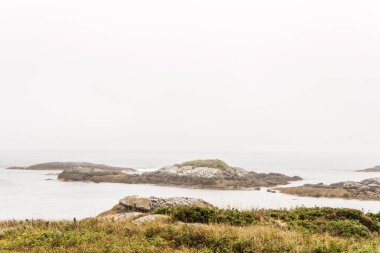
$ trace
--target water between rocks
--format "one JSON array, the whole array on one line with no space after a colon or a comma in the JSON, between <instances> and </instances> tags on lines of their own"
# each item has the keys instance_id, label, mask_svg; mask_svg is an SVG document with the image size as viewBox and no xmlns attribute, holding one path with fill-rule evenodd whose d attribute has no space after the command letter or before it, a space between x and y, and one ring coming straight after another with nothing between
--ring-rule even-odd
<instances>
[{"instance_id":1,"label":"water between rocks","mask_svg":"<svg viewBox=\"0 0 380 253\"><path fill-rule=\"evenodd\" d=\"M259 172L277 172L286 174L291 176L296 175L303 177L303 181L293 183L290 185L301 185L305 183L331 183L346 180L358 181L373 177L380 177L380 173L372 173L354 172L354 170L367 168L380 164L380 154L338 154L266 153L176 153L86 152L48 152L40 153L0 152L0 216L0 220L11 219L39 218L50 219L68 219L89 217L111 208L119 199L127 195L133 195L165 197L173 197L180 196L201 198L217 206L242 209L263 208L289 208L299 206L311 207L316 206L345 207L354 208L366 211L380 212L380 202L323 198L313 198L292 196L279 193L270 193L264 188L259 191L251 190L206 190L148 185L130 185L126 184L71 182L61 182L56 179L58 171L38 171L6 170L5 167L16 165L21 166L29 165L41 162L60 161L84 161L145 169L153 169L162 166L193 159L219 158L230 164Z\"/></svg>"}]
</instances>

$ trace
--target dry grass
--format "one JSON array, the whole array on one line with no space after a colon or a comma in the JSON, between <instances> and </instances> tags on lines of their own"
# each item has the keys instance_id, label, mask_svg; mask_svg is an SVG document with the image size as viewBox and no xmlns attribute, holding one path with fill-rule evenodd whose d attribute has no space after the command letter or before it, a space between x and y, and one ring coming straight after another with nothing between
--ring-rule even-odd
<instances>
[{"instance_id":1,"label":"dry grass","mask_svg":"<svg viewBox=\"0 0 380 253\"><path fill-rule=\"evenodd\" d=\"M51 222L39 220L35 221L10 221L0 223L0 252L142 252L266 252L270 253L275 252L281 253L286 252L365 252L372 253L379 252L380 241L378 236L373 236L369 238L345 237L336 237L323 233L307 233L297 230L291 230L278 224L266 225L253 225L241 227L218 224L205 225L201 224L186 224L175 222L149 222L138 225L132 224L126 221L119 221L92 219L76 222L65 221Z\"/></svg>"},{"instance_id":2,"label":"dry grass","mask_svg":"<svg viewBox=\"0 0 380 253\"><path fill-rule=\"evenodd\" d=\"M68 252L121 252L157 252L161 253L172 252L224 252L247 253L251 252L280 253L286 252L297 253L336 253L340 252L363 253L380 253L380 213L374 214L346 208L298 208L290 210L259 210L243 211L191 206L189 207L172 207L158 210L167 214L168 218L134 224L131 219L121 220L94 218L77 221L46 221L40 220L10 221L0 222L0 252L51 252L55 253Z\"/></svg>"}]
</instances>

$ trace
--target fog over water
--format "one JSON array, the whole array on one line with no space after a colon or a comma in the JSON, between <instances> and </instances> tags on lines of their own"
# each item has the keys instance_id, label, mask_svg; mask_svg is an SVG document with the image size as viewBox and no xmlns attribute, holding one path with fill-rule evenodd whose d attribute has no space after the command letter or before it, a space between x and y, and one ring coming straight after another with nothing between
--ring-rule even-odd
<instances>
[{"instance_id":1,"label":"fog over water","mask_svg":"<svg viewBox=\"0 0 380 253\"><path fill-rule=\"evenodd\" d=\"M380 30L379 1L332 1L290 0L253 1L247 0L231 1L209 0L184 1L172 0L111 1L77 0L56 1L46 0L5 0L0 2L0 149L100 149L188 151L218 151L375 152L380 150L380 99Z\"/></svg>"}]
</instances>

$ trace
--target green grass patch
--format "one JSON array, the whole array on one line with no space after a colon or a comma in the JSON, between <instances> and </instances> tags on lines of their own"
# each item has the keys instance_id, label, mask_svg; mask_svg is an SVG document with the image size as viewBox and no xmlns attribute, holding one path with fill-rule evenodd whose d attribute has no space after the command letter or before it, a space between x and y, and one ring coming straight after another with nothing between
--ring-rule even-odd
<instances>
[{"instance_id":1,"label":"green grass patch","mask_svg":"<svg viewBox=\"0 0 380 253\"><path fill-rule=\"evenodd\" d=\"M209 167L211 168L226 169L231 167L228 164L221 160L217 159L213 160L197 160L185 162L180 164L176 164L177 167L191 166L194 167Z\"/></svg>"},{"instance_id":2,"label":"green grass patch","mask_svg":"<svg viewBox=\"0 0 380 253\"><path fill-rule=\"evenodd\" d=\"M290 210L263 210L241 211L233 209L222 209L206 207L186 206L177 206L158 209L155 213L169 215L175 221L179 221L187 223L222 224L237 226L243 226L261 223L273 223L282 224L292 228L298 228L313 233L328 233L332 235L345 236L369 236L373 233L379 233L380 229L379 214L366 214L358 210L343 208L298 208Z\"/></svg>"}]
</instances>

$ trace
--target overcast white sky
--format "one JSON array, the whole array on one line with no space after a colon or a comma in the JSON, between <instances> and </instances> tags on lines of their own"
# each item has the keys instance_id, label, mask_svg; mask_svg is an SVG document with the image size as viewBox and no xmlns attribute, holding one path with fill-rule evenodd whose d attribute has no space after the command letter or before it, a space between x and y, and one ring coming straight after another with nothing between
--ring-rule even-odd
<instances>
[{"instance_id":1,"label":"overcast white sky","mask_svg":"<svg viewBox=\"0 0 380 253\"><path fill-rule=\"evenodd\" d=\"M85 0L1 0L0 5L0 149L82 149L170 150L277 151L349 151L374 152L380 149L380 1L318 0L223 1L219 0L142 0L136 1L114 0L103 1Z\"/></svg>"}]
</instances>

